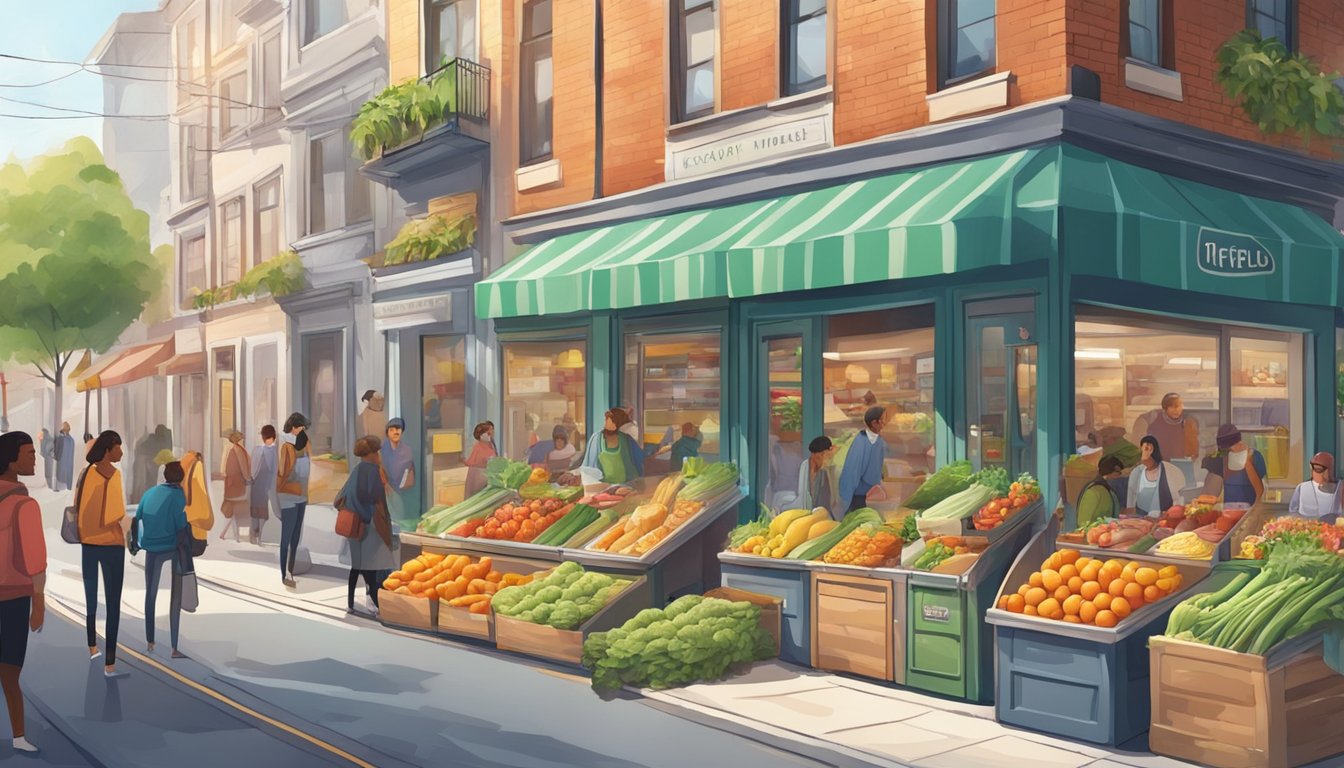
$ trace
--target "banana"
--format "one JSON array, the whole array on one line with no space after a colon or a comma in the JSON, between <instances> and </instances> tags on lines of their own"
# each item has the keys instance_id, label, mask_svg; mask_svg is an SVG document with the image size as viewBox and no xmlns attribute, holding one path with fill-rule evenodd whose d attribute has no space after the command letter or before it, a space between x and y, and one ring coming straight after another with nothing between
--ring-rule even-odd
<instances>
[{"instance_id":1,"label":"banana","mask_svg":"<svg viewBox=\"0 0 1344 768\"><path fill-rule=\"evenodd\" d=\"M794 521L809 514L809 510L798 509L785 511L779 514L771 521L769 528L771 534L782 536L787 530L789 525Z\"/></svg>"}]
</instances>

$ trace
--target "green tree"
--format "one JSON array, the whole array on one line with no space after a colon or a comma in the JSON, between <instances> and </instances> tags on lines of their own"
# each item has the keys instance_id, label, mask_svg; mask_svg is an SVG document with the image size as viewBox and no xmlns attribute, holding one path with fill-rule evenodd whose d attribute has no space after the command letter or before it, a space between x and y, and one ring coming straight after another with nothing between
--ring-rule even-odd
<instances>
[{"instance_id":1,"label":"green tree","mask_svg":"<svg viewBox=\"0 0 1344 768\"><path fill-rule=\"evenodd\" d=\"M0 167L0 358L32 366L55 387L53 435L62 421L62 383L71 358L84 350L105 353L140 315L164 285L162 263L150 250L148 215L133 206L118 175L104 164L102 155L90 139L73 139L62 148L24 164L10 162Z\"/></svg>"}]
</instances>

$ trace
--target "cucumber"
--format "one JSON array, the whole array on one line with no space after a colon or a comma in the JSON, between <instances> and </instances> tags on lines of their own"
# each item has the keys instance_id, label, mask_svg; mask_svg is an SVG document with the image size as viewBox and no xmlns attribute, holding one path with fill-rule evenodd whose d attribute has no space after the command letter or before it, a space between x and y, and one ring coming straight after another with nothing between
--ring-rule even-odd
<instances>
[{"instance_id":1,"label":"cucumber","mask_svg":"<svg viewBox=\"0 0 1344 768\"><path fill-rule=\"evenodd\" d=\"M596 515L596 510L587 505L580 505L571 510L564 517L541 534L533 543L545 545L561 545L574 533L591 522Z\"/></svg>"},{"instance_id":2,"label":"cucumber","mask_svg":"<svg viewBox=\"0 0 1344 768\"><path fill-rule=\"evenodd\" d=\"M789 559L804 560L813 560L822 556L860 525L867 523L882 523L881 517L876 511L869 508L864 508L847 514L839 525L826 534L800 544L786 555Z\"/></svg>"},{"instance_id":3,"label":"cucumber","mask_svg":"<svg viewBox=\"0 0 1344 768\"><path fill-rule=\"evenodd\" d=\"M1128 548L1128 552L1139 554L1148 552L1157 543L1157 539L1150 534L1146 534Z\"/></svg>"}]
</instances>

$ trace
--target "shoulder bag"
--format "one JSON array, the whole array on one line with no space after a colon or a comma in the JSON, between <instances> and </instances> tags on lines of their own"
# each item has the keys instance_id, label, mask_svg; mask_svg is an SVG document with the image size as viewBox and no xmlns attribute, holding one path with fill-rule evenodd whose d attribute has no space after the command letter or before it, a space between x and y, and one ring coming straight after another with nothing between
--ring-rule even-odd
<instances>
[{"instance_id":1,"label":"shoulder bag","mask_svg":"<svg viewBox=\"0 0 1344 768\"><path fill-rule=\"evenodd\" d=\"M66 543L77 544L81 543L78 524L79 510L82 497L82 492L88 472L92 469L93 465L89 464L80 477L73 506L66 507L63 514L61 529L61 537Z\"/></svg>"},{"instance_id":2,"label":"shoulder bag","mask_svg":"<svg viewBox=\"0 0 1344 768\"><path fill-rule=\"evenodd\" d=\"M190 535L190 554L194 557L202 556L205 552L208 541L208 535L206 539L198 539L194 534L194 529L190 524L187 531ZM193 476L201 467L202 461L198 459L193 464L187 478L187 486L186 495L188 507L191 504L193 495L194 485L191 481ZM194 572L192 576L194 584Z\"/></svg>"},{"instance_id":3,"label":"shoulder bag","mask_svg":"<svg viewBox=\"0 0 1344 768\"><path fill-rule=\"evenodd\" d=\"M356 510L351 509L347 499L347 494L356 492L350 486L352 482L348 481L346 486L334 501L337 512L335 527L335 532L341 537L353 540L360 540L364 537L366 529L366 523ZM351 474L351 481L356 475Z\"/></svg>"}]
</instances>

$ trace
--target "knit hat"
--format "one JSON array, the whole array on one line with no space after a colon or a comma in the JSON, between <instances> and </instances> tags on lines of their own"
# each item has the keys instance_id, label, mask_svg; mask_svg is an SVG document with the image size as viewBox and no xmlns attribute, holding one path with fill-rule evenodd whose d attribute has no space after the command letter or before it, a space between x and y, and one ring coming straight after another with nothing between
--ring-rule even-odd
<instances>
[{"instance_id":1,"label":"knit hat","mask_svg":"<svg viewBox=\"0 0 1344 768\"><path fill-rule=\"evenodd\" d=\"M1242 435L1239 429L1233 424L1228 423L1219 427L1216 438L1217 445L1220 450L1227 450L1242 440Z\"/></svg>"}]
</instances>

